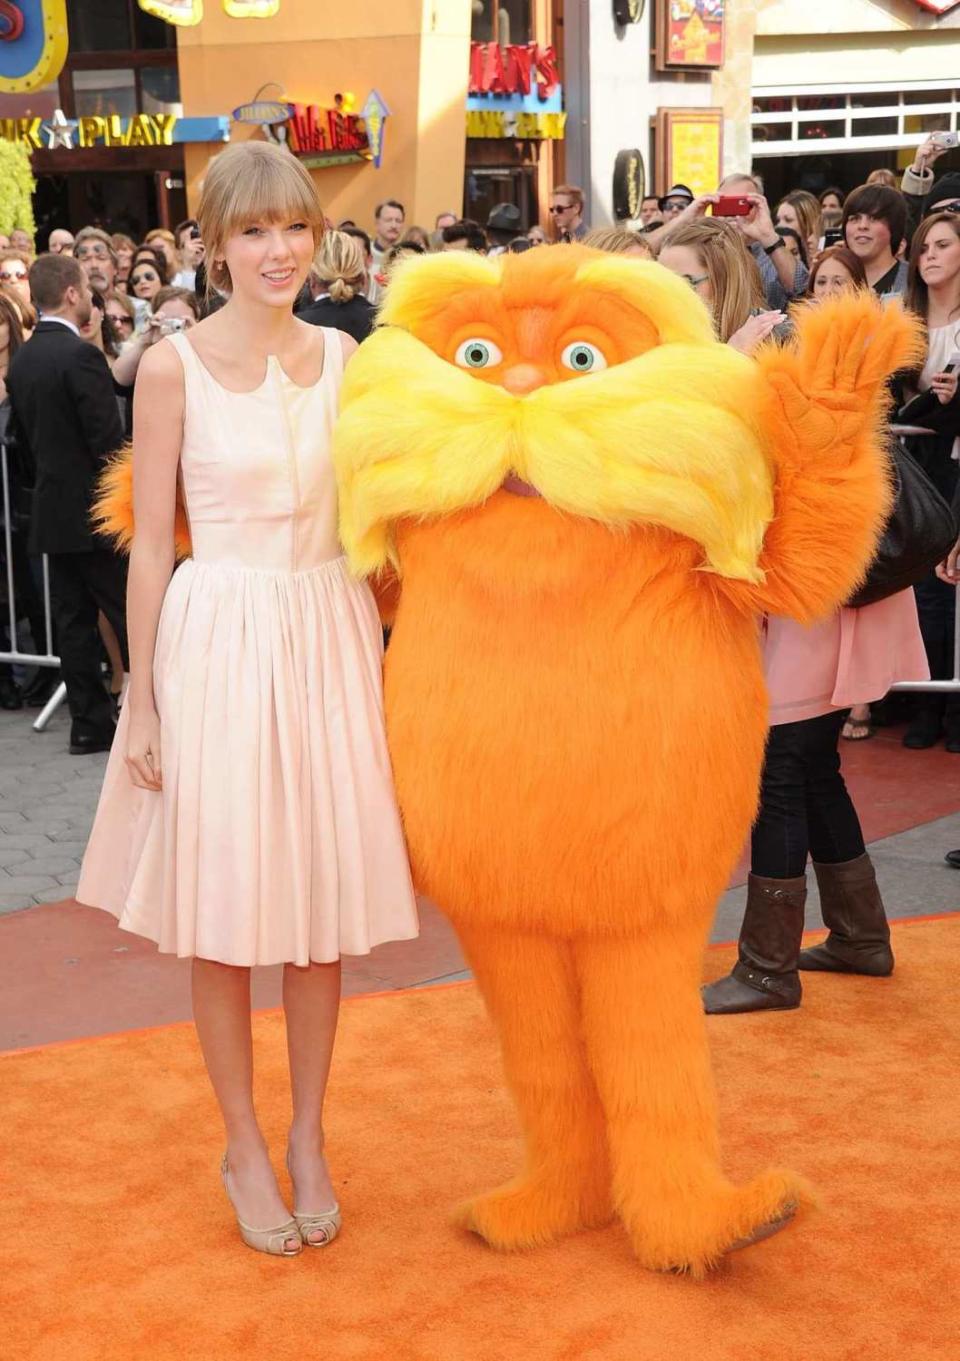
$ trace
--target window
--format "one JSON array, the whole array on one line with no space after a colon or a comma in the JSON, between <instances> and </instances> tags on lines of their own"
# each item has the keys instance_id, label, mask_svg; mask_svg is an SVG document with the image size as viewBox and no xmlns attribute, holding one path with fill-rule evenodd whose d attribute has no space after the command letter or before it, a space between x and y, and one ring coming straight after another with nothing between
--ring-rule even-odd
<instances>
[{"instance_id":1,"label":"window","mask_svg":"<svg viewBox=\"0 0 960 1361\"><path fill-rule=\"evenodd\" d=\"M495 41L502 46L525 44L533 40L531 0L474 0L471 36L473 41L485 43Z\"/></svg>"},{"instance_id":2,"label":"window","mask_svg":"<svg viewBox=\"0 0 960 1361\"><path fill-rule=\"evenodd\" d=\"M68 4L69 45L72 52L92 52L130 49L132 42L129 0L96 0L96 3Z\"/></svg>"},{"instance_id":3,"label":"window","mask_svg":"<svg viewBox=\"0 0 960 1361\"><path fill-rule=\"evenodd\" d=\"M77 70L73 71L73 82L76 116L106 116L114 114L127 118L138 112L135 74L132 68L125 68Z\"/></svg>"},{"instance_id":4,"label":"window","mask_svg":"<svg viewBox=\"0 0 960 1361\"><path fill-rule=\"evenodd\" d=\"M141 68L139 73L141 90L140 105L141 111L147 113L170 113L180 116L183 107L180 102L179 73L176 66L150 66Z\"/></svg>"}]
</instances>

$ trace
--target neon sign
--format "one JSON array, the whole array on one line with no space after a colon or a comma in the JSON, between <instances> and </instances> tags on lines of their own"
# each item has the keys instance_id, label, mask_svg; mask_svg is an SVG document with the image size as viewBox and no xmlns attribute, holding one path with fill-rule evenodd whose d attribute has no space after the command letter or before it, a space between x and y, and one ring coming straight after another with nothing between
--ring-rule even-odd
<instances>
[{"instance_id":1,"label":"neon sign","mask_svg":"<svg viewBox=\"0 0 960 1361\"><path fill-rule=\"evenodd\" d=\"M16 5L7 0L0 0L0 92L20 94L37 90L58 77L66 60L68 48L68 32L65 0L17 0Z\"/></svg>"},{"instance_id":2,"label":"neon sign","mask_svg":"<svg viewBox=\"0 0 960 1361\"><path fill-rule=\"evenodd\" d=\"M502 47L495 43L471 43L469 93L473 95L527 95L534 93L546 101L558 88L560 83L557 53L552 45L542 47L535 43Z\"/></svg>"}]
</instances>

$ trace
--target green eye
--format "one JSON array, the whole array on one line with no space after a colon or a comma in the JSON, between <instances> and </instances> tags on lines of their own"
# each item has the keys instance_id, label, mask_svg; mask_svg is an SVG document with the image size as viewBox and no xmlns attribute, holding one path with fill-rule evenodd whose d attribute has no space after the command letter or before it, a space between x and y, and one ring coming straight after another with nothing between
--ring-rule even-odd
<instances>
[{"instance_id":1,"label":"green eye","mask_svg":"<svg viewBox=\"0 0 960 1361\"><path fill-rule=\"evenodd\" d=\"M485 339L473 338L465 341L458 347L455 357L455 362L458 366L474 369L481 369L499 364L503 358L502 352L494 342Z\"/></svg>"},{"instance_id":2,"label":"green eye","mask_svg":"<svg viewBox=\"0 0 960 1361\"><path fill-rule=\"evenodd\" d=\"M561 364L571 370L578 373L585 373L602 369L607 367L607 360L599 348L587 342L573 342L565 347L561 355Z\"/></svg>"}]
</instances>

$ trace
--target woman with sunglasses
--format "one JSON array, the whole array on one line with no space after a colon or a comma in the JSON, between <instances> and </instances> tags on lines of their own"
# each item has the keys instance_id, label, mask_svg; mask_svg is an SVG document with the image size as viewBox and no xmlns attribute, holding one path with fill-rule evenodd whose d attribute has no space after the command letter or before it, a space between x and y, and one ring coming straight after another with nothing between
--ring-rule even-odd
<instances>
[{"instance_id":1,"label":"woman with sunglasses","mask_svg":"<svg viewBox=\"0 0 960 1361\"><path fill-rule=\"evenodd\" d=\"M784 312L766 310L762 284L756 264L741 234L725 221L702 217L671 229L660 251L658 262L685 279L712 313L718 339L749 355L786 320Z\"/></svg>"},{"instance_id":2,"label":"woman with sunglasses","mask_svg":"<svg viewBox=\"0 0 960 1361\"><path fill-rule=\"evenodd\" d=\"M30 259L26 252L14 247L10 247L0 252L0 283L13 289L29 306L31 302L29 280Z\"/></svg>"},{"instance_id":3,"label":"woman with sunglasses","mask_svg":"<svg viewBox=\"0 0 960 1361\"><path fill-rule=\"evenodd\" d=\"M166 260L162 253L150 246L142 246L137 249L132 262L127 285L127 292L137 299L150 303L162 287L166 286L168 281Z\"/></svg>"},{"instance_id":4,"label":"woman with sunglasses","mask_svg":"<svg viewBox=\"0 0 960 1361\"><path fill-rule=\"evenodd\" d=\"M136 326L136 309L133 302L128 295L117 290L111 290L103 294L105 309L105 320L112 330L118 349L127 341L132 339Z\"/></svg>"}]
</instances>

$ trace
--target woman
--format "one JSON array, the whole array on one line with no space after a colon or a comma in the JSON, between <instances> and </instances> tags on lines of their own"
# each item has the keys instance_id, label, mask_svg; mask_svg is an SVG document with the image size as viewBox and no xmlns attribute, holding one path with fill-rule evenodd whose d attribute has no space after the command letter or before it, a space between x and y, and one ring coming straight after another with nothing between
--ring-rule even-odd
<instances>
[{"instance_id":1,"label":"woman","mask_svg":"<svg viewBox=\"0 0 960 1361\"><path fill-rule=\"evenodd\" d=\"M300 319L319 326L330 326L350 336L359 344L368 337L374 327L376 310L364 295L367 281L363 251L359 241L343 232L332 230L325 233L314 262L318 290L313 301L297 313Z\"/></svg>"},{"instance_id":2,"label":"woman","mask_svg":"<svg viewBox=\"0 0 960 1361\"><path fill-rule=\"evenodd\" d=\"M146 303L150 303L162 287L168 284L167 264L162 253L150 246L142 246L137 249L132 262L127 289L128 293Z\"/></svg>"},{"instance_id":3,"label":"woman","mask_svg":"<svg viewBox=\"0 0 960 1361\"><path fill-rule=\"evenodd\" d=\"M29 307L31 303L29 280L30 258L26 252L11 247L0 252L0 283L14 290Z\"/></svg>"},{"instance_id":4,"label":"woman","mask_svg":"<svg viewBox=\"0 0 960 1361\"><path fill-rule=\"evenodd\" d=\"M115 287L120 288L126 286L137 244L128 236L122 233L114 233L111 238L116 257Z\"/></svg>"},{"instance_id":5,"label":"woman","mask_svg":"<svg viewBox=\"0 0 960 1361\"><path fill-rule=\"evenodd\" d=\"M608 228L596 228L588 232L582 240L581 244L601 251L651 260L654 258L653 252L645 240L636 232L621 228L612 227Z\"/></svg>"},{"instance_id":6,"label":"woman","mask_svg":"<svg viewBox=\"0 0 960 1361\"><path fill-rule=\"evenodd\" d=\"M786 320L784 312L764 310L764 297L758 269L740 233L724 220L702 217L671 229L658 257L659 263L685 279L712 312L718 339L749 355Z\"/></svg>"},{"instance_id":7,"label":"woman","mask_svg":"<svg viewBox=\"0 0 960 1361\"><path fill-rule=\"evenodd\" d=\"M136 325L136 309L130 297L126 293L113 289L104 294L105 314L106 323L111 327L118 348L133 337Z\"/></svg>"},{"instance_id":8,"label":"woman","mask_svg":"<svg viewBox=\"0 0 960 1361\"><path fill-rule=\"evenodd\" d=\"M793 260L802 262L805 266L809 266L809 257L805 240L798 231L788 226L778 225L775 229L777 234L784 242L786 250Z\"/></svg>"},{"instance_id":9,"label":"woman","mask_svg":"<svg viewBox=\"0 0 960 1361\"><path fill-rule=\"evenodd\" d=\"M106 306L104 297L97 289L91 289L91 311L88 320L80 329L80 334L83 339L95 345L104 355L112 372L114 363L119 353L119 348L112 325L106 321Z\"/></svg>"},{"instance_id":10,"label":"woman","mask_svg":"<svg viewBox=\"0 0 960 1361\"><path fill-rule=\"evenodd\" d=\"M251 141L227 147L208 168L199 214L212 284L230 293L226 306L190 330L163 338L144 356L137 382L134 423L134 537L129 579L131 677L79 886L79 899L114 912L123 926L157 941L163 950L193 957L193 1014L227 1135L222 1175L246 1244L285 1257L333 1241L341 1221L324 1155L322 1109L338 1012L341 952L363 954L382 941L416 936L416 913L383 729L380 625L370 590L349 575L338 540L336 487L330 450L343 364L356 347L348 337L298 321L291 310L323 233L323 217L312 179L300 163L277 145ZM282 962L293 1107L287 1154L294 1190L293 1218L280 1194L253 1104L249 967ZM195 555L174 573L177 480L182 484Z\"/></svg>"},{"instance_id":11,"label":"woman","mask_svg":"<svg viewBox=\"0 0 960 1361\"><path fill-rule=\"evenodd\" d=\"M188 290L172 286L166 286L158 291L151 303L151 312L146 324L122 349L113 367L115 383L123 395L132 398L135 382L142 358L157 341L168 335L192 329L200 319L200 307L196 295Z\"/></svg>"},{"instance_id":12,"label":"woman","mask_svg":"<svg viewBox=\"0 0 960 1361\"><path fill-rule=\"evenodd\" d=\"M819 203L822 211L842 212L845 196L844 192L838 187L830 186L821 191L819 198Z\"/></svg>"},{"instance_id":13,"label":"woman","mask_svg":"<svg viewBox=\"0 0 960 1361\"><path fill-rule=\"evenodd\" d=\"M429 233L422 227L412 224L406 231L399 244L402 246L412 244L419 246L424 253L429 253L432 248Z\"/></svg>"},{"instance_id":14,"label":"woman","mask_svg":"<svg viewBox=\"0 0 960 1361\"><path fill-rule=\"evenodd\" d=\"M922 318L927 327L928 353L922 368L894 385L899 405L924 393L926 397L910 416L911 425L928 433L905 436L905 444L948 502L953 503L957 493L960 450L960 400L957 381L960 370L960 219L953 213L938 213L924 219L913 236L905 304ZM921 627L933 679L947 679L953 675L955 588L933 574L915 587ZM960 702L956 696L926 692L917 696L917 706L903 739L904 745L914 749L929 748L944 734L946 750L960 754ZM952 361L958 366L947 372Z\"/></svg>"},{"instance_id":15,"label":"woman","mask_svg":"<svg viewBox=\"0 0 960 1361\"><path fill-rule=\"evenodd\" d=\"M790 1009L801 1005L800 970L886 976L894 967L885 910L855 808L841 774L838 744L848 706L867 708L871 700L881 698L895 681L925 679L928 674L912 591L906 590L860 610L843 608L827 620L809 627L776 616L765 619L762 646L770 706L770 728L761 782L759 810L752 834L747 902L739 939L738 960L731 974L703 989L705 1010L711 1014ZM808 853L814 864L823 919L831 932L824 943L802 951ZM817 289L817 277L851 253L836 247L816 259L810 281L811 302L835 295L838 289ZM848 265L846 291L866 288L865 276Z\"/></svg>"},{"instance_id":16,"label":"woman","mask_svg":"<svg viewBox=\"0 0 960 1361\"><path fill-rule=\"evenodd\" d=\"M542 245L546 244L546 235L543 228L538 224L534 224L528 230L526 234L529 241L534 245Z\"/></svg>"},{"instance_id":17,"label":"woman","mask_svg":"<svg viewBox=\"0 0 960 1361\"><path fill-rule=\"evenodd\" d=\"M794 190L784 196L777 207L775 215L775 225L790 228L799 233L806 245L807 259L814 257L819 249L822 229L821 222L821 204L814 195L804 190Z\"/></svg>"},{"instance_id":18,"label":"woman","mask_svg":"<svg viewBox=\"0 0 960 1361\"><path fill-rule=\"evenodd\" d=\"M162 256L166 267L165 271L167 279L172 279L180 267L176 241L173 232L166 228L156 227L147 232L144 239L144 244L150 246Z\"/></svg>"},{"instance_id":19,"label":"woman","mask_svg":"<svg viewBox=\"0 0 960 1361\"><path fill-rule=\"evenodd\" d=\"M851 290L866 288L867 282L864 267L859 257L842 244L826 249L817 255L812 265L806 292L808 298L819 301Z\"/></svg>"}]
</instances>

